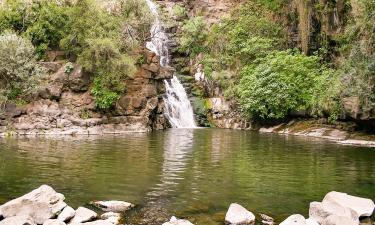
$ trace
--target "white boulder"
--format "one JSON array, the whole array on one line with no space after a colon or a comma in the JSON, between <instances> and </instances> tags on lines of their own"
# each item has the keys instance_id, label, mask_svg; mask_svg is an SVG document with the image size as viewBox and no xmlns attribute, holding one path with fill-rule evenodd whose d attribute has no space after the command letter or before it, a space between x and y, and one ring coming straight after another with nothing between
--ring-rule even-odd
<instances>
[{"instance_id":1,"label":"white boulder","mask_svg":"<svg viewBox=\"0 0 375 225\"><path fill-rule=\"evenodd\" d=\"M319 224L316 220L312 218L308 218L307 220L306 218L306 225L319 225Z\"/></svg>"},{"instance_id":2,"label":"white boulder","mask_svg":"<svg viewBox=\"0 0 375 225\"><path fill-rule=\"evenodd\" d=\"M0 225L26 225L24 224L31 225L36 225L36 224L31 217L27 216L23 215L25 216L19 216L9 217L1 221L0 220Z\"/></svg>"},{"instance_id":3,"label":"white boulder","mask_svg":"<svg viewBox=\"0 0 375 225\"><path fill-rule=\"evenodd\" d=\"M347 207L343 207L334 203L330 202L311 202L310 204L309 213L309 217L313 219L319 223L322 223L324 219L330 216L331 215L335 215L343 217L346 217L350 219L358 224L359 222L359 218L356 212Z\"/></svg>"},{"instance_id":4,"label":"white boulder","mask_svg":"<svg viewBox=\"0 0 375 225\"><path fill-rule=\"evenodd\" d=\"M177 219L177 218L173 216L170 220L171 221L161 224L164 225L195 225L193 224L187 220L181 219Z\"/></svg>"},{"instance_id":5,"label":"white boulder","mask_svg":"<svg viewBox=\"0 0 375 225\"><path fill-rule=\"evenodd\" d=\"M111 212L124 212L132 208L134 205L130 203L123 201L97 201L93 203L96 206L100 208L104 211Z\"/></svg>"},{"instance_id":6,"label":"white boulder","mask_svg":"<svg viewBox=\"0 0 375 225\"><path fill-rule=\"evenodd\" d=\"M279 224L282 225L306 225L306 220L303 215L297 214L295 214L290 216L281 223Z\"/></svg>"},{"instance_id":7,"label":"white boulder","mask_svg":"<svg viewBox=\"0 0 375 225\"><path fill-rule=\"evenodd\" d=\"M375 205L373 201L370 199L363 198L349 195L345 193L338 192L332 191L334 192L330 192L324 197L323 202L331 202L340 205L340 206L349 208L355 211L358 215L360 217L365 216L363 217L368 217L372 215L375 209Z\"/></svg>"},{"instance_id":8,"label":"white boulder","mask_svg":"<svg viewBox=\"0 0 375 225\"><path fill-rule=\"evenodd\" d=\"M58 215L57 219L60 221L65 222L69 220L74 217L75 213L75 211L72 207L68 206L64 208L62 212Z\"/></svg>"},{"instance_id":9,"label":"white boulder","mask_svg":"<svg viewBox=\"0 0 375 225\"><path fill-rule=\"evenodd\" d=\"M335 215L330 215L329 217L325 218L321 224L322 225L358 225L359 223L359 222L357 223L352 220L349 218L341 216Z\"/></svg>"},{"instance_id":10,"label":"white boulder","mask_svg":"<svg viewBox=\"0 0 375 225\"><path fill-rule=\"evenodd\" d=\"M102 213L101 218L102 220L106 220L110 222L115 225L116 225L120 224L121 216L121 214L120 213L108 212L103 214Z\"/></svg>"},{"instance_id":11,"label":"white boulder","mask_svg":"<svg viewBox=\"0 0 375 225\"><path fill-rule=\"evenodd\" d=\"M97 218L97 213L89 209L83 207L79 207L76 211L74 216L70 223L72 224L77 223L82 223L90 221L96 218Z\"/></svg>"},{"instance_id":12,"label":"white boulder","mask_svg":"<svg viewBox=\"0 0 375 225\"><path fill-rule=\"evenodd\" d=\"M64 201L65 197L61 194L56 192L54 189L47 185L42 185L42 186L25 195L18 198L10 201L1 206L0 207L0 214L5 218L16 216L28 216L32 218L37 224L43 224L47 220L55 216L67 205Z\"/></svg>"},{"instance_id":13,"label":"white boulder","mask_svg":"<svg viewBox=\"0 0 375 225\"><path fill-rule=\"evenodd\" d=\"M57 219L50 219L46 221L42 224L45 225L66 225L66 223L61 221Z\"/></svg>"},{"instance_id":14,"label":"white boulder","mask_svg":"<svg viewBox=\"0 0 375 225\"><path fill-rule=\"evenodd\" d=\"M255 218L254 214L242 206L236 203L232 203L229 208L226 214L225 219L225 223L228 224L238 225L241 224L251 224L255 222Z\"/></svg>"}]
</instances>

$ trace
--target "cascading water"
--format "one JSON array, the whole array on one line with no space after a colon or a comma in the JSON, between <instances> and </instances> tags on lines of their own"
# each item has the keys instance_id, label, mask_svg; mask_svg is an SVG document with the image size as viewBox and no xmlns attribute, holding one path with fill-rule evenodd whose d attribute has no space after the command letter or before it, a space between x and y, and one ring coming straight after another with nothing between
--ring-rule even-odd
<instances>
[{"instance_id":1,"label":"cascading water","mask_svg":"<svg viewBox=\"0 0 375 225\"><path fill-rule=\"evenodd\" d=\"M166 108L165 112L166 116L171 124L175 128L195 128L196 126L194 119L194 116L191 104L189 100L186 92L175 74L172 79L164 81L166 89L166 97L164 97L164 100ZM155 17L155 21L151 29L151 41L146 43L146 47L160 56L160 62L161 66L170 66L170 60L168 44L170 41L168 35L164 30L163 26L160 20L156 4L150 0L145 0L150 10Z\"/></svg>"}]
</instances>

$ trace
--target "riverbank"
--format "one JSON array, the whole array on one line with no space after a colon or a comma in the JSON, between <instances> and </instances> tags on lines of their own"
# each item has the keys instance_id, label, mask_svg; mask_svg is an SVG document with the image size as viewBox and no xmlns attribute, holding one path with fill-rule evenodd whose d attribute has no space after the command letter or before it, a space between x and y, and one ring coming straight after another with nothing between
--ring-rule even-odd
<instances>
[{"instance_id":1,"label":"riverbank","mask_svg":"<svg viewBox=\"0 0 375 225\"><path fill-rule=\"evenodd\" d=\"M127 223L125 216L128 211L133 209L135 205L124 201L113 200L109 201L97 201L89 203L94 207L96 207L96 211L82 206L74 209L65 202L65 197L62 193L57 193L53 188L47 185L42 186L20 197L0 205L0 225L34 225L38 224L47 225L118 225ZM285 219L280 225L347 225L372 224L371 217L375 209L375 205L372 200L353 196L338 192L329 192L321 202L310 202L309 217L308 219L299 214L292 215ZM273 225L277 223L273 218L264 214L256 216L253 213L237 203L231 203L222 223L234 225L241 225L254 224L258 222L265 225ZM178 219L172 215L170 221L166 221L161 225L194 225L186 219Z\"/></svg>"}]
</instances>

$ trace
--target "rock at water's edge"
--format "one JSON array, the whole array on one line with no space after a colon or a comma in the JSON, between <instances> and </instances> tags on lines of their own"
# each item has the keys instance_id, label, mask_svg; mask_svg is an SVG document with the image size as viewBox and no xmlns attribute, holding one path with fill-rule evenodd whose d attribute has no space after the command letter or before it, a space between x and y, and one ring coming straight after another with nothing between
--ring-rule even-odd
<instances>
[{"instance_id":1,"label":"rock at water's edge","mask_svg":"<svg viewBox=\"0 0 375 225\"><path fill-rule=\"evenodd\" d=\"M36 225L36 224L31 217L25 216L15 216L13 217L9 217L1 221L0 220L0 225L26 225L24 224L32 225Z\"/></svg>"},{"instance_id":2,"label":"rock at water's edge","mask_svg":"<svg viewBox=\"0 0 375 225\"><path fill-rule=\"evenodd\" d=\"M75 216L75 211L72 207L68 206L64 208L62 212L58 215L57 219L60 221L65 222L69 220Z\"/></svg>"},{"instance_id":3,"label":"rock at water's edge","mask_svg":"<svg viewBox=\"0 0 375 225\"><path fill-rule=\"evenodd\" d=\"M164 225L195 225L193 224L187 220L179 219L177 219L177 218L173 216L170 220L171 221L161 224Z\"/></svg>"},{"instance_id":4,"label":"rock at water's edge","mask_svg":"<svg viewBox=\"0 0 375 225\"><path fill-rule=\"evenodd\" d=\"M322 225L357 225L360 224L355 222L349 218L335 215L331 215L325 219L321 224Z\"/></svg>"},{"instance_id":5,"label":"rock at water's edge","mask_svg":"<svg viewBox=\"0 0 375 225\"><path fill-rule=\"evenodd\" d=\"M71 223L82 223L87 222L96 218L97 218L97 213L89 209L82 207L80 207L76 210L75 215L71 221Z\"/></svg>"},{"instance_id":6,"label":"rock at water's edge","mask_svg":"<svg viewBox=\"0 0 375 225\"><path fill-rule=\"evenodd\" d=\"M42 224L45 225L66 225L66 223L61 221L57 219L50 219L46 221Z\"/></svg>"},{"instance_id":7,"label":"rock at water's edge","mask_svg":"<svg viewBox=\"0 0 375 225\"><path fill-rule=\"evenodd\" d=\"M331 202L312 202L310 203L309 214L310 218L312 218L319 223L322 223L324 219L330 216L331 215L335 215L349 218L350 219L358 224L359 223L359 219L357 213L349 208L341 206Z\"/></svg>"},{"instance_id":8,"label":"rock at water's edge","mask_svg":"<svg viewBox=\"0 0 375 225\"><path fill-rule=\"evenodd\" d=\"M349 208L355 211L359 217L368 217L372 215L375 209L375 205L373 201L369 199L353 196L349 195L345 193L338 192L332 191L334 192L330 192L324 197L323 202L331 202L340 205L340 206Z\"/></svg>"},{"instance_id":9,"label":"rock at water's edge","mask_svg":"<svg viewBox=\"0 0 375 225\"><path fill-rule=\"evenodd\" d=\"M134 207L134 205L130 203L123 201L97 201L92 204L100 208L104 211L111 212L124 212Z\"/></svg>"},{"instance_id":10,"label":"rock at water's edge","mask_svg":"<svg viewBox=\"0 0 375 225\"><path fill-rule=\"evenodd\" d=\"M54 189L47 185L42 185L42 186L25 195L18 198L10 201L1 206L0 207L0 214L5 218L16 216L29 216L34 221L38 224L43 224L47 220L55 216L67 205L64 201L65 197L61 194L56 192Z\"/></svg>"},{"instance_id":11,"label":"rock at water's edge","mask_svg":"<svg viewBox=\"0 0 375 225\"><path fill-rule=\"evenodd\" d=\"M255 222L255 218L254 214L242 206L236 203L232 203L229 208L226 214L225 219L225 223L228 224L238 225L247 224L251 224Z\"/></svg>"},{"instance_id":12,"label":"rock at water's edge","mask_svg":"<svg viewBox=\"0 0 375 225\"><path fill-rule=\"evenodd\" d=\"M306 225L306 220L302 215L298 214L295 214L290 216L281 223L279 224L282 225Z\"/></svg>"}]
</instances>

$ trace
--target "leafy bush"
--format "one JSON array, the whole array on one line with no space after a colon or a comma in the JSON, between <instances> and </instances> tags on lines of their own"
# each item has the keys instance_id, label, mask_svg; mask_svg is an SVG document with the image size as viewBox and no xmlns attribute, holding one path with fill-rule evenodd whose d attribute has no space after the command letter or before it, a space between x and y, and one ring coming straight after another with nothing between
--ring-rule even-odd
<instances>
[{"instance_id":1,"label":"leafy bush","mask_svg":"<svg viewBox=\"0 0 375 225\"><path fill-rule=\"evenodd\" d=\"M6 32L0 36L0 92L2 92L2 102L5 98L10 99L14 99L18 97L32 93L39 82L42 74L43 74L43 70L37 63L34 57L34 48L31 42L13 33Z\"/></svg>"},{"instance_id":2,"label":"leafy bush","mask_svg":"<svg viewBox=\"0 0 375 225\"><path fill-rule=\"evenodd\" d=\"M242 72L242 77L239 84L238 91L239 100L244 111L249 115L253 117L259 117L269 119L277 119L284 118L291 111L307 110L313 105L314 99L314 94L316 90L322 88L317 85L322 83L318 82L327 73L329 78L331 72L323 67L319 62L319 58L315 56L309 57L299 53L293 53L286 51L280 51L269 55L263 59L256 67L250 66L244 68Z\"/></svg>"},{"instance_id":3,"label":"leafy bush","mask_svg":"<svg viewBox=\"0 0 375 225\"><path fill-rule=\"evenodd\" d=\"M182 52L189 54L193 56L205 51L205 42L207 37L206 26L204 22L203 17L194 17L194 18L187 20L183 26L181 31L180 44L179 50Z\"/></svg>"},{"instance_id":4,"label":"leafy bush","mask_svg":"<svg viewBox=\"0 0 375 225\"><path fill-rule=\"evenodd\" d=\"M173 6L172 11L174 16L178 18L185 18L187 16L187 12L185 8L186 7L184 7L180 5L177 4Z\"/></svg>"}]
</instances>

